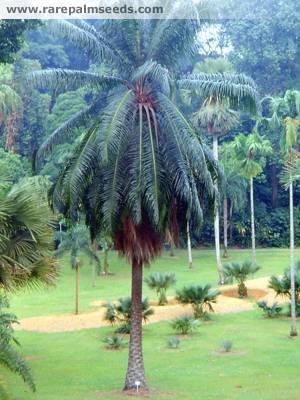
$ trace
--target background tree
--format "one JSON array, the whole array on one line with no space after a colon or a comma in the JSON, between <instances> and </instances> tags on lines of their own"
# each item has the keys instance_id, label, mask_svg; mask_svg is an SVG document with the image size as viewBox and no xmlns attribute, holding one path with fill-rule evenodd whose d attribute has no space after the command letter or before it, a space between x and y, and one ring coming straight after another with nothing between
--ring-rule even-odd
<instances>
[{"instance_id":1,"label":"background tree","mask_svg":"<svg viewBox=\"0 0 300 400\"><path fill-rule=\"evenodd\" d=\"M88 232L86 228L83 224L77 223L66 231L59 232L59 239L61 240L58 248L56 251L57 256L66 252L66 251L70 251L70 259L72 268L75 272L75 314L77 315L79 312L79 293L78 289L79 277L79 268L81 264L80 257L81 253L86 254L90 260L92 262L96 264L98 269L101 270L101 265L100 260L95 250L92 246L90 241Z\"/></svg>"},{"instance_id":2,"label":"background tree","mask_svg":"<svg viewBox=\"0 0 300 400\"><path fill-rule=\"evenodd\" d=\"M210 74L201 73L192 75L181 81L181 88L194 91L204 99L202 106L195 116L200 125L206 128L207 132L212 138L214 159L218 162L218 143L219 137L227 133L238 123L238 118L237 109L241 109L248 110L255 113L257 108L258 95L254 81L246 76L229 73L220 73ZM214 227L217 265L219 276L220 284L224 284L224 280L220 248L220 235L219 208L216 204Z\"/></svg>"},{"instance_id":3,"label":"background tree","mask_svg":"<svg viewBox=\"0 0 300 400\"><path fill-rule=\"evenodd\" d=\"M70 137L75 128L90 125L56 183L53 192L57 204L73 221L77 219L77 210L84 208L93 238L104 228L111 232L115 247L132 264L132 317L128 368L124 390L134 389L137 379L141 384L141 388L147 388L144 371L141 328L142 316L141 311L143 266L149 264L161 251L168 229L175 237L179 227L186 226L187 220L196 221L194 229L199 227L204 214L199 196L200 190L209 206L214 200L216 194L217 166L210 152L204 147L191 126L171 98L172 76L184 56L191 54L199 27L197 20L167 20L160 21L107 21L102 27L101 32L91 25L79 20L73 23L65 21L51 21L52 29L72 41L98 63L111 63L113 75L103 75L81 71L47 70L36 73L31 77L31 82L38 88L55 88L59 86L66 90L76 89L83 86L93 87L95 94L92 103L73 116L53 133L39 151L38 161L55 146ZM103 87L109 90L109 102L104 111L101 97Z\"/></svg>"},{"instance_id":4,"label":"background tree","mask_svg":"<svg viewBox=\"0 0 300 400\"><path fill-rule=\"evenodd\" d=\"M256 132L255 132L247 136L243 134L238 135L233 142L233 148L235 152L236 159L241 163L241 170L244 176L250 180L250 197L251 219L251 228L252 250L252 261L253 265L256 265L256 250L255 227L254 198L253 179L259 175L262 172L265 161L265 157L273 152L270 142L265 137L261 136Z\"/></svg>"},{"instance_id":5,"label":"background tree","mask_svg":"<svg viewBox=\"0 0 300 400\"><path fill-rule=\"evenodd\" d=\"M228 258L228 228L232 221L233 210L240 210L246 205L245 196L247 189L247 183L245 178L241 175L239 162L237 161L232 153L232 148L230 143L228 144L224 144L221 149L221 154L220 161L224 171L224 177L225 177L221 192L223 201L223 228L224 250L223 257Z\"/></svg>"}]
</instances>

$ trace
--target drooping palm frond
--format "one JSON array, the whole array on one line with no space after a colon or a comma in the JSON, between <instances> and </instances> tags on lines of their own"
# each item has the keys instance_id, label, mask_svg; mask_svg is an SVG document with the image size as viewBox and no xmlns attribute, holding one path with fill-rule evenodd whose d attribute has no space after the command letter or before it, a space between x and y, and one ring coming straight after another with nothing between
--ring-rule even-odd
<instances>
[{"instance_id":1,"label":"drooping palm frond","mask_svg":"<svg viewBox=\"0 0 300 400\"><path fill-rule=\"evenodd\" d=\"M118 77L101 75L94 73L84 71L80 71L63 69L49 69L45 70L37 71L27 76L27 82L36 88L43 89L56 89L58 88L63 91L68 91L75 90L82 87L89 86L101 89L110 89L119 84L123 84L127 83Z\"/></svg>"},{"instance_id":2,"label":"drooping palm frond","mask_svg":"<svg viewBox=\"0 0 300 400\"><path fill-rule=\"evenodd\" d=\"M242 74L226 73L218 73L212 74L200 73L202 74L190 75L179 81L179 85L181 89L186 89L195 91L205 99L228 100L230 107L236 110L239 109L243 109L255 113L259 109L258 94L256 86L252 79Z\"/></svg>"}]
</instances>

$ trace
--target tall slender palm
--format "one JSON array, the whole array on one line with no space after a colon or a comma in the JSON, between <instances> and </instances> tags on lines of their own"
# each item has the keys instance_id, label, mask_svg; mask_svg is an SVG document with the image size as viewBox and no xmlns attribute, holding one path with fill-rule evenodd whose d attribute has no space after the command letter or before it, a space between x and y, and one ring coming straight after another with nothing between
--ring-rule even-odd
<instances>
[{"instance_id":1,"label":"tall slender palm","mask_svg":"<svg viewBox=\"0 0 300 400\"><path fill-rule=\"evenodd\" d=\"M263 170L266 156L272 154L272 146L268 139L254 131L254 132L249 135L240 134L235 139L233 143L233 148L235 152L236 159L241 162L241 172L250 181L250 198L251 220L251 231L252 253L252 264L256 266L256 247L255 224L254 199L254 192L253 181Z\"/></svg>"},{"instance_id":2,"label":"tall slender palm","mask_svg":"<svg viewBox=\"0 0 300 400\"><path fill-rule=\"evenodd\" d=\"M231 222L232 215L234 209L237 210L241 209L245 203L245 196L247 189L247 180L241 175L240 164L235 158L232 152L232 148L231 143L225 144L221 147L220 157L220 161L224 171L224 183L222 188L223 210L223 228L224 250L223 257L228 258L228 227Z\"/></svg>"},{"instance_id":3,"label":"tall slender palm","mask_svg":"<svg viewBox=\"0 0 300 400\"><path fill-rule=\"evenodd\" d=\"M295 148L298 142L298 133L300 125L300 92L293 90L287 90L283 98L275 98L271 99L271 106L273 113L271 120L270 119L271 125L275 130L282 128L282 138L281 145L284 156L285 166L283 173L283 181L289 191L290 232L290 264L291 286L291 320L292 318L290 336L297 336L296 317L296 305L297 299L295 287L295 276L296 272L295 253L294 214L294 199L293 190L294 182L299 179L299 153Z\"/></svg>"},{"instance_id":4,"label":"tall slender palm","mask_svg":"<svg viewBox=\"0 0 300 400\"><path fill-rule=\"evenodd\" d=\"M60 87L66 89L87 86L93 88L94 99L92 103L56 130L39 150L36 160L42 160L46 152L69 137L74 128L83 125L89 126L84 137L59 177L53 189L53 198L58 207L73 220L77 219L78 210L84 210L93 239L103 228L110 232L116 248L132 265L132 320L130 338L128 367L124 390L134 389L138 380L142 389L146 387L142 348L142 316L141 311L143 266L149 264L161 251L168 229L174 237L178 236L178 227L186 227L187 220L197 221L193 228L198 228L203 218L202 199L209 205L214 203L217 191L218 168L211 153L202 143L185 117L172 100L172 93L177 82L173 79L183 57L192 53L199 26L198 20L167 20L121 20L107 21L100 26L101 30L83 21L68 22L64 21L51 22L52 29L69 39L97 62L111 63L112 76L80 71L60 70L48 70L35 73L30 79L36 86L51 88ZM103 88L107 91L106 106L103 106Z\"/></svg>"},{"instance_id":5,"label":"tall slender palm","mask_svg":"<svg viewBox=\"0 0 300 400\"><path fill-rule=\"evenodd\" d=\"M81 253L86 254L90 260L92 262L96 265L99 270L101 267L101 263L96 251L93 247L90 241L87 229L83 224L77 223L70 230L60 232L59 236L61 240L59 247L56 251L56 255L62 254L70 250L70 256L71 266L75 273L75 314L77 315L79 312L79 278L80 256Z\"/></svg>"},{"instance_id":6,"label":"tall slender palm","mask_svg":"<svg viewBox=\"0 0 300 400\"><path fill-rule=\"evenodd\" d=\"M207 131L212 138L213 144L213 154L216 161L218 161L218 145L219 137L229 132L238 122L238 115L237 110L245 110L256 113L258 102L258 95L255 83L252 79L244 75L225 72L211 74L201 73L188 76L180 82L181 89L194 91L197 95L204 99L202 106L195 116L198 121ZM224 284L224 278L220 248L220 234L219 211L219 206L217 205L215 210L214 229L215 236L216 258L220 284Z\"/></svg>"}]
</instances>

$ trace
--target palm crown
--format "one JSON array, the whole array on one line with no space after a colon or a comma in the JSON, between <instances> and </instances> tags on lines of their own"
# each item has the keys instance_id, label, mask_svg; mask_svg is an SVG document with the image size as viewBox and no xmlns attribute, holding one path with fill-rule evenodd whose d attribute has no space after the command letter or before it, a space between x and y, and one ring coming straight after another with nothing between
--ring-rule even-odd
<instances>
[{"instance_id":1,"label":"palm crown","mask_svg":"<svg viewBox=\"0 0 300 400\"><path fill-rule=\"evenodd\" d=\"M97 62L112 63L112 76L80 71L60 70L48 70L35 73L29 78L37 87L63 88L67 90L87 86L93 88L94 101L55 131L41 148L38 155L38 160L56 144L67 139L75 127L88 126L85 136L59 177L53 192L54 199L62 205L66 214L76 220L79 208L84 208L93 234L98 233L100 226L106 226L113 234L117 248L130 259L134 258L147 262L160 250L167 226L174 233L176 226L172 223L182 217L202 222L202 206L200 198L206 197L213 199L216 194L215 182L218 171L211 154L201 142L188 122L170 98L176 81L173 77L177 72L180 59L192 51L194 39L199 27L196 21L138 21L110 21L102 25L101 33L94 26L82 21L73 22L55 21L50 26L82 48ZM103 92L110 103L103 107ZM128 243L134 237L135 245Z\"/></svg>"}]
</instances>

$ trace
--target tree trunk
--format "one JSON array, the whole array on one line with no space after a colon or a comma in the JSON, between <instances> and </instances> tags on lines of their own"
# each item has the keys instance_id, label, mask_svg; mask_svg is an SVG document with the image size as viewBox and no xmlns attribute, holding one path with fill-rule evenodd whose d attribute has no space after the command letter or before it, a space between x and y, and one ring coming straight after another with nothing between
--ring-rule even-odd
<instances>
[{"instance_id":1,"label":"tree trunk","mask_svg":"<svg viewBox=\"0 0 300 400\"><path fill-rule=\"evenodd\" d=\"M254 196L253 181L253 177L251 177L250 180L250 196L251 216L251 231L252 251L252 264L255 265L256 265L256 248L255 227L255 223L254 204Z\"/></svg>"},{"instance_id":2,"label":"tree trunk","mask_svg":"<svg viewBox=\"0 0 300 400\"><path fill-rule=\"evenodd\" d=\"M231 245L232 245L233 239L233 226L232 222L233 212L233 203L234 202L230 201L229 214L229 237Z\"/></svg>"},{"instance_id":3,"label":"tree trunk","mask_svg":"<svg viewBox=\"0 0 300 400\"><path fill-rule=\"evenodd\" d=\"M103 269L103 273L105 276L109 274L109 270L108 257L108 250L106 250L108 249L104 250L104 256Z\"/></svg>"},{"instance_id":4,"label":"tree trunk","mask_svg":"<svg viewBox=\"0 0 300 400\"><path fill-rule=\"evenodd\" d=\"M79 312L79 302L78 287L79 273L79 269L78 264L75 268L75 314L77 315Z\"/></svg>"},{"instance_id":5,"label":"tree trunk","mask_svg":"<svg viewBox=\"0 0 300 400\"><path fill-rule=\"evenodd\" d=\"M271 169L271 176L272 194L272 207L275 208L277 207L278 199L278 186L279 182L277 174L277 168L275 164L272 164Z\"/></svg>"},{"instance_id":6,"label":"tree trunk","mask_svg":"<svg viewBox=\"0 0 300 400\"><path fill-rule=\"evenodd\" d=\"M220 236L219 215L219 210L217 207L216 209L214 221L215 246L216 256L217 267L219 278L219 282L222 286L224 283L224 279L223 268L221 260L220 243ZM217 135L213 135L213 155L215 160L218 161L218 137Z\"/></svg>"},{"instance_id":7,"label":"tree trunk","mask_svg":"<svg viewBox=\"0 0 300 400\"><path fill-rule=\"evenodd\" d=\"M132 260L132 290L131 299L132 303L131 316L131 325L130 334L129 353L128 366L124 390L136 390L137 386L139 382L139 388L143 389L147 389L147 384L145 379L142 346L142 291L143 269L142 263L141 263L136 260Z\"/></svg>"},{"instance_id":8,"label":"tree trunk","mask_svg":"<svg viewBox=\"0 0 300 400\"><path fill-rule=\"evenodd\" d=\"M187 240L188 256L188 266L191 270L192 268L192 251L191 242L190 233L189 222L187 222Z\"/></svg>"},{"instance_id":9,"label":"tree trunk","mask_svg":"<svg viewBox=\"0 0 300 400\"><path fill-rule=\"evenodd\" d=\"M223 258L228 258L228 200L226 197L223 202L223 207L224 225L224 249Z\"/></svg>"},{"instance_id":10,"label":"tree trunk","mask_svg":"<svg viewBox=\"0 0 300 400\"><path fill-rule=\"evenodd\" d=\"M174 251L174 246L175 248L174 242L171 238L170 243L170 257L174 257L175 256Z\"/></svg>"},{"instance_id":11,"label":"tree trunk","mask_svg":"<svg viewBox=\"0 0 300 400\"><path fill-rule=\"evenodd\" d=\"M290 336L297 336L296 317L296 302L295 279L295 257L294 234L294 221L293 198L293 183L291 178L289 189L289 195L290 217L290 264L291 286L291 327Z\"/></svg>"}]
</instances>

